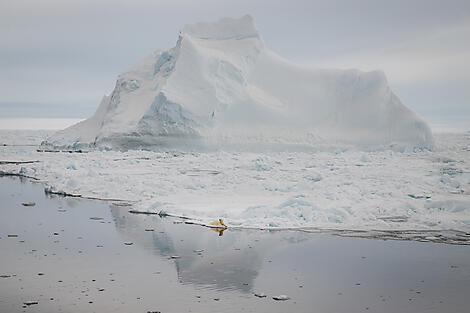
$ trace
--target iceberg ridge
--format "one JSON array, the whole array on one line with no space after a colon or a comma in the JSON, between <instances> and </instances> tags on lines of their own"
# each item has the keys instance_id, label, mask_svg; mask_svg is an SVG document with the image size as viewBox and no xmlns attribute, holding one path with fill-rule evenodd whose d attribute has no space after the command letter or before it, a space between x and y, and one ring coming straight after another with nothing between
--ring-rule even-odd
<instances>
[{"instance_id":1,"label":"iceberg ridge","mask_svg":"<svg viewBox=\"0 0 470 313\"><path fill-rule=\"evenodd\" d=\"M306 68L290 63L266 49L251 16L247 15L239 19L225 18L213 23L200 23L183 26L175 47L158 51L142 60L118 77L115 89L109 96L105 96L94 116L52 136L48 143L57 146L109 146L113 148L159 146L169 138L174 142L187 143L193 141L191 146L213 147L229 145L232 141L242 145L245 137L258 138L261 142L274 144L294 138L320 138L322 143L363 145L368 146L389 146L433 148L433 139L429 126L409 108L403 104L390 88L382 71L363 72L355 70L317 69ZM311 146L312 142L308 140L298 144Z\"/></svg>"}]
</instances>

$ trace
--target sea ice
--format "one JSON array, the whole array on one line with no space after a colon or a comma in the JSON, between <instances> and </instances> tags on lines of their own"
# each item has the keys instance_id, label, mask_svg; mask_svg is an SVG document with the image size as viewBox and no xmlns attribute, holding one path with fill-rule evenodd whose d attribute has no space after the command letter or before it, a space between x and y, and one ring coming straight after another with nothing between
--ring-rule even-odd
<instances>
[{"instance_id":1,"label":"sea ice","mask_svg":"<svg viewBox=\"0 0 470 313\"><path fill-rule=\"evenodd\" d=\"M47 190L54 193L79 195L92 198L108 198L125 200L133 212L161 213L189 217L194 224L209 225L210 221L223 218L228 227L327 229L380 231L389 230L445 231L450 229L470 233L469 197L470 188L470 156L466 148L470 146L470 134L436 135L436 145L434 151L395 152L388 150L365 151L349 147L340 152L336 150L265 152L236 152L218 151L197 153L172 151L162 152L136 150L122 151L105 151L95 150L81 154L37 152L33 150L4 148L0 149L0 160L16 161L0 163L0 173L38 178L46 185ZM372 162L359 162L365 154ZM72 163L77 170L65 169ZM456 169L452 171L444 170L450 167ZM31 160L39 162L24 163Z\"/></svg>"}]
</instances>

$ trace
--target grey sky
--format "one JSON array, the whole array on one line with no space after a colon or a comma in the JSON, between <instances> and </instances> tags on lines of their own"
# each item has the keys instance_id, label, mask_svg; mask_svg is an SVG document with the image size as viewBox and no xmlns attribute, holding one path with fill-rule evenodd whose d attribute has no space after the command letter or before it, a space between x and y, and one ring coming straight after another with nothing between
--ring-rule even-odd
<instances>
[{"instance_id":1,"label":"grey sky","mask_svg":"<svg viewBox=\"0 0 470 313\"><path fill-rule=\"evenodd\" d=\"M132 64L155 50L174 46L179 29L185 24L200 21L212 21L222 17L238 17L248 13L254 17L258 28L268 48L288 59L307 66L370 69L383 69L387 75L391 86L402 100L425 118L436 119L452 116L470 116L470 1L403 0L385 1L374 0L286 1L243 0L233 1L214 0L196 1L179 0L147 1L143 0L125 1L84 1L44 0L40 1L2 0L0 4L0 117L46 116L85 117L93 113L103 94L112 90L117 75Z\"/></svg>"}]
</instances>

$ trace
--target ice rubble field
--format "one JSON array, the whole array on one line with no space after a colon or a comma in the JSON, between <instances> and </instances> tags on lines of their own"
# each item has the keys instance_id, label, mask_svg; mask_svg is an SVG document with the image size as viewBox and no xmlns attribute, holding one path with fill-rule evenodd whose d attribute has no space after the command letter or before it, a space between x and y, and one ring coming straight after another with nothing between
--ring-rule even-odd
<instances>
[{"instance_id":1,"label":"ice rubble field","mask_svg":"<svg viewBox=\"0 0 470 313\"><path fill-rule=\"evenodd\" d=\"M264 153L224 151L201 153L135 151L93 151L86 153L49 153L11 147L0 147L0 161L40 161L36 163L21 164L0 163L0 171L39 178L50 190L92 197L121 199L131 202L133 210L148 212L165 212L205 221L221 218L230 226L266 228L312 227L326 229L380 230L455 230L470 232L470 133L436 135L434 151L398 152L387 150L366 152L346 146L307 152L274 152ZM16 134L18 144L26 132ZM2 137L14 138L3 130Z\"/></svg>"}]
</instances>

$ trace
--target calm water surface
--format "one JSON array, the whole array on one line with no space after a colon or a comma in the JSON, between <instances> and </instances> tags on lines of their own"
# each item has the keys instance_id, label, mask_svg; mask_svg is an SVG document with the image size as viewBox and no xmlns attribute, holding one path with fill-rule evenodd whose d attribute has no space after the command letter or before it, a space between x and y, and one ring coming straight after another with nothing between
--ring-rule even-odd
<instances>
[{"instance_id":1,"label":"calm water surface","mask_svg":"<svg viewBox=\"0 0 470 313\"><path fill-rule=\"evenodd\" d=\"M0 178L0 290L0 313L33 312L237 312L467 312L470 305L470 246L462 246L404 241L388 241L337 237L329 235L297 232L238 231L228 230L221 235L209 229L181 223L176 219L128 213L128 208L97 201L87 201L69 198L50 198L45 195L41 185L10 178ZM290 296L288 301L276 301L271 298L283 294ZM35 201L36 206L22 206L23 202ZM36 301L39 303L24 307L26 301ZM258 298L253 293L264 293L268 297Z\"/></svg>"}]
</instances>

